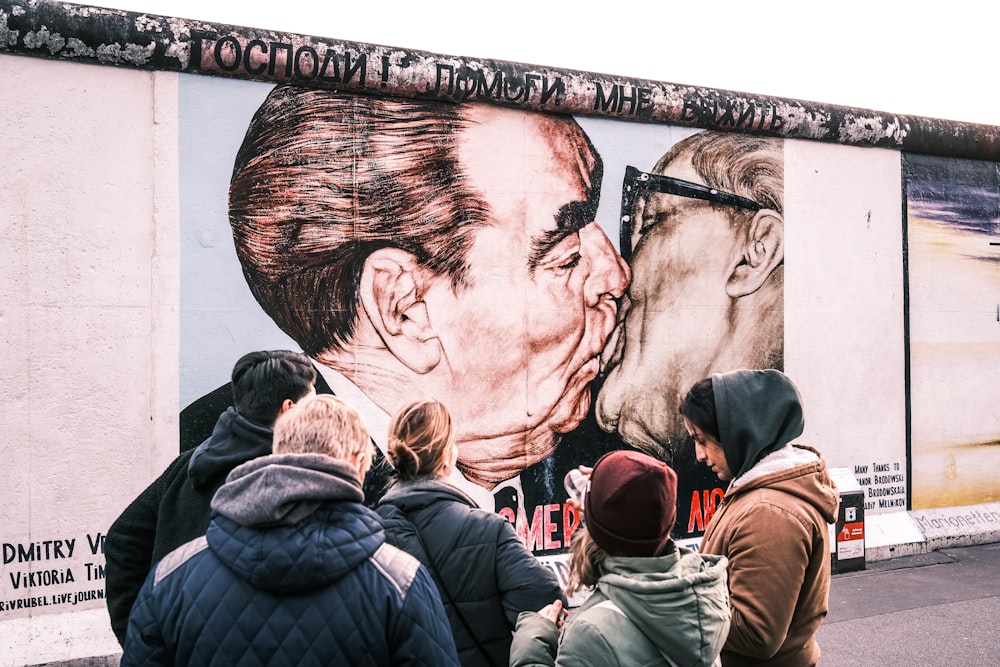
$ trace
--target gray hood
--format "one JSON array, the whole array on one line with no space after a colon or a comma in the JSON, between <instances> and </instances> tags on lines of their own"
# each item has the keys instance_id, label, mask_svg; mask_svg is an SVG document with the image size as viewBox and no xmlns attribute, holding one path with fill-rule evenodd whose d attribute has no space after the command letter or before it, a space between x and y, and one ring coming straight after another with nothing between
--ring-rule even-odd
<instances>
[{"instance_id":1,"label":"gray hood","mask_svg":"<svg viewBox=\"0 0 1000 667\"><path fill-rule=\"evenodd\" d=\"M322 454L277 454L257 458L241 465L234 469L212 499L211 509L243 526L258 527L296 524L327 501L342 500L361 503L363 499L362 485L355 469L347 463Z\"/></svg>"}]
</instances>

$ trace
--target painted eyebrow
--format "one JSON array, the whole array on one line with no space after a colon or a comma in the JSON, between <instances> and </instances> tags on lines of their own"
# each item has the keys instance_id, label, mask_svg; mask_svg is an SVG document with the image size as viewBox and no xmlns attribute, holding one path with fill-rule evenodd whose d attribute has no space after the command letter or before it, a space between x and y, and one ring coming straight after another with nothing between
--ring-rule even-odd
<instances>
[{"instance_id":1,"label":"painted eyebrow","mask_svg":"<svg viewBox=\"0 0 1000 667\"><path fill-rule=\"evenodd\" d=\"M571 202L561 207L555 217L556 227L542 232L531 239L531 252L528 263L529 271L534 272L552 249L569 236L577 232L595 219L597 206L595 202L590 200Z\"/></svg>"}]
</instances>

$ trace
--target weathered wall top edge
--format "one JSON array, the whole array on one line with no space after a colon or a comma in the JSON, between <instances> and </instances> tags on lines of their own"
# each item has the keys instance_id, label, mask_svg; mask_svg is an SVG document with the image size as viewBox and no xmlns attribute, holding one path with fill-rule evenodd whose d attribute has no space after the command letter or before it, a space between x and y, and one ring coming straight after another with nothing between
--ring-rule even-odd
<instances>
[{"instance_id":1,"label":"weathered wall top edge","mask_svg":"<svg viewBox=\"0 0 1000 667\"><path fill-rule=\"evenodd\" d=\"M416 98L489 103L532 110L611 117L629 121L676 124L700 128L745 132L976 159L1000 160L1000 127L906 115L760 95L520 63L437 54L394 47L43 0L0 0L0 52L146 70L187 72Z\"/></svg>"}]
</instances>

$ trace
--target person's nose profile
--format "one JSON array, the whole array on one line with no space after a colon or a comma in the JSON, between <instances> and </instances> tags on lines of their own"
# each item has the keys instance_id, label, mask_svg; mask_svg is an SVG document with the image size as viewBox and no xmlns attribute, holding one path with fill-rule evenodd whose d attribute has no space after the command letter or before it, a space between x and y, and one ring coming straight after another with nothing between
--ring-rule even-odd
<instances>
[{"instance_id":1,"label":"person's nose profile","mask_svg":"<svg viewBox=\"0 0 1000 667\"><path fill-rule=\"evenodd\" d=\"M622 257L616 252L611 242L595 221L583 227L580 231L581 244L590 262L591 269L585 283L585 293L588 306L597 306L602 299L608 297L618 299L622 297L631 279L629 267Z\"/></svg>"}]
</instances>

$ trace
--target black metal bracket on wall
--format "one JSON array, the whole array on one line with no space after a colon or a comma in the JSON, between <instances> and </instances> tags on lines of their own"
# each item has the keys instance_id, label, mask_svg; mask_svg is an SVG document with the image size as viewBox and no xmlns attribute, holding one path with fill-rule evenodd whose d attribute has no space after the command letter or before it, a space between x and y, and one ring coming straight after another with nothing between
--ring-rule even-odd
<instances>
[{"instance_id":1,"label":"black metal bracket on wall","mask_svg":"<svg viewBox=\"0 0 1000 667\"><path fill-rule=\"evenodd\" d=\"M487 103L548 112L611 117L631 121L678 125L994 161L1000 160L1000 127L890 113L707 88L502 61L435 54L392 47L43 0L0 0L0 52L84 63L158 71L186 72L404 97Z\"/></svg>"}]
</instances>

